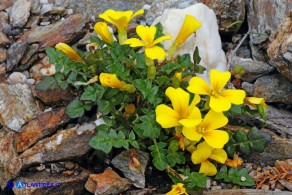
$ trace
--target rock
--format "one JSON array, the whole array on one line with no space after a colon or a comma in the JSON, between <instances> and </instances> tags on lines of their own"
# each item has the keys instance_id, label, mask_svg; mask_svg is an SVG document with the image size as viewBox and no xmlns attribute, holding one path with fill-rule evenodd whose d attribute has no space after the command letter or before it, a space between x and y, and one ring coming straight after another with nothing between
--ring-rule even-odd
<instances>
[{"instance_id":1,"label":"rock","mask_svg":"<svg viewBox=\"0 0 292 195\"><path fill-rule=\"evenodd\" d=\"M213 9L218 19L219 25L219 30L225 33L233 32L237 32L240 25L231 25L234 23L239 21L243 21L245 16L245 0L228 0L224 1L220 0L185 0L181 1L177 0L154 0L151 5L150 9L146 15L146 22L151 25L155 18L161 15L164 9L171 8L177 8L182 9L197 3L202 3L206 4L209 8Z\"/></svg>"},{"instance_id":2,"label":"rock","mask_svg":"<svg viewBox=\"0 0 292 195\"><path fill-rule=\"evenodd\" d=\"M284 19L288 14L289 10L292 9L292 5L290 0L277 1L273 0L260 1L256 0L250 0L248 3L248 9L247 14L250 33L250 44L252 52L253 59L267 62L269 58L268 57L266 51L269 41L273 40L277 30L280 26Z\"/></svg>"},{"instance_id":3,"label":"rock","mask_svg":"<svg viewBox=\"0 0 292 195\"><path fill-rule=\"evenodd\" d=\"M227 189L229 190L225 190L211 191L203 192L204 195L292 195L292 192L284 191L278 192L272 191L268 191L256 189Z\"/></svg>"},{"instance_id":4,"label":"rock","mask_svg":"<svg viewBox=\"0 0 292 195\"><path fill-rule=\"evenodd\" d=\"M255 152L248 156L247 159L248 162L259 163L264 163L265 165L274 166L276 160L282 160L291 159L292 157L292 140L290 139L282 139L277 137L273 137L275 138L265 147L264 152L260 153L255 153Z\"/></svg>"},{"instance_id":5,"label":"rock","mask_svg":"<svg viewBox=\"0 0 292 195\"><path fill-rule=\"evenodd\" d=\"M290 15L291 16L286 18L283 24L279 30L275 39L270 45L268 49L268 54L269 56L275 63L278 71L285 76L292 82L292 10L289 11L291 11Z\"/></svg>"},{"instance_id":6,"label":"rock","mask_svg":"<svg viewBox=\"0 0 292 195\"><path fill-rule=\"evenodd\" d=\"M34 115L40 111L35 100L33 99L30 88L25 84L18 84L14 85L0 84L0 103L1 101L0 110L0 123L5 127L15 131L19 131L23 125L29 121Z\"/></svg>"},{"instance_id":7,"label":"rock","mask_svg":"<svg viewBox=\"0 0 292 195\"><path fill-rule=\"evenodd\" d=\"M0 46L5 46L11 43L10 41L4 33L0 31Z\"/></svg>"},{"instance_id":8,"label":"rock","mask_svg":"<svg viewBox=\"0 0 292 195\"><path fill-rule=\"evenodd\" d=\"M4 9L8 8L12 6L14 1L12 0L1 0L0 5L0 11L2 10L6 10Z\"/></svg>"},{"instance_id":9,"label":"rock","mask_svg":"<svg viewBox=\"0 0 292 195\"><path fill-rule=\"evenodd\" d=\"M30 15L31 3L31 1L29 0L16 0L11 9L9 14L10 18L10 24L11 24L15 27L23 27L26 23Z\"/></svg>"},{"instance_id":10,"label":"rock","mask_svg":"<svg viewBox=\"0 0 292 195\"><path fill-rule=\"evenodd\" d=\"M38 187L26 187L20 188L14 187L13 192L17 195L41 195L48 194L52 195L69 194L84 194L85 190L84 185L86 180L90 173L88 170L81 168L81 174L68 176L61 173L52 175L52 174L45 171L37 172L30 172L21 177L17 178L14 182L15 187L20 181L22 185L30 185L30 186L34 185L38 185Z\"/></svg>"},{"instance_id":11,"label":"rock","mask_svg":"<svg viewBox=\"0 0 292 195\"><path fill-rule=\"evenodd\" d=\"M38 90L34 88L33 91L33 95L38 98L44 103L47 105L53 105L67 103L74 99L76 95L76 94L73 89L69 87L65 90L63 90L59 87L57 87L53 89L43 90Z\"/></svg>"},{"instance_id":12,"label":"rock","mask_svg":"<svg viewBox=\"0 0 292 195\"><path fill-rule=\"evenodd\" d=\"M246 82L242 82L241 86L242 88L243 89L244 89L247 95L248 96L252 96L253 92L253 84Z\"/></svg>"},{"instance_id":13,"label":"rock","mask_svg":"<svg viewBox=\"0 0 292 195\"><path fill-rule=\"evenodd\" d=\"M0 181L0 186L3 190L6 185L6 182L12 178L16 176L16 174L10 173L14 171L10 169L9 165L11 161L11 159L15 158L17 155L15 144L14 139L15 141L15 134L12 132L10 132L3 136L4 137L0 136L0 176L1 174ZM20 170L18 167L18 171Z\"/></svg>"},{"instance_id":14,"label":"rock","mask_svg":"<svg viewBox=\"0 0 292 195\"><path fill-rule=\"evenodd\" d=\"M39 44L39 49L37 50L41 51L48 47L52 47L56 45L57 43L62 42L67 43L71 41L81 34L81 30L85 25L86 20L83 16L79 14L75 14L68 17L67 19L58 21L58 22L50 25L44 26L38 26L26 32L19 40L26 40L30 43L34 43L38 42Z\"/></svg>"},{"instance_id":15,"label":"rock","mask_svg":"<svg viewBox=\"0 0 292 195\"><path fill-rule=\"evenodd\" d=\"M10 74L7 80L8 80L9 84L13 85L18 83L22 83L22 84L26 82L27 78L25 75L20 72L12 72L14 73Z\"/></svg>"},{"instance_id":16,"label":"rock","mask_svg":"<svg viewBox=\"0 0 292 195\"><path fill-rule=\"evenodd\" d=\"M254 61L251 59L247 59L241 58L234 56L231 60L230 64L231 72L237 64L243 67L245 71L245 75L241 75L241 80L243 81L250 82L250 83L255 81L257 79L274 71L275 69L275 68L264 62L260 61Z\"/></svg>"},{"instance_id":17,"label":"rock","mask_svg":"<svg viewBox=\"0 0 292 195\"><path fill-rule=\"evenodd\" d=\"M39 47L39 45L37 44L34 44L30 45L26 52L24 54L21 60L21 66L17 68L23 70L27 69L29 64L27 66L27 64L32 57L35 52L37 52L37 51Z\"/></svg>"},{"instance_id":18,"label":"rock","mask_svg":"<svg viewBox=\"0 0 292 195\"><path fill-rule=\"evenodd\" d=\"M128 189L130 185L130 184L127 179L123 178L122 178L115 172L111 170L107 169L101 174L90 174L88 179L85 185L85 188L90 192L95 194L96 195L103 195L118 194Z\"/></svg>"},{"instance_id":19,"label":"rock","mask_svg":"<svg viewBox=\"0 0 292 195\"><path fill-rule=\"evenodd\" d=\"M51 134L59 127L63 125L69 121L69 119L65 113L65 108L61 108L56 110L42 113L35 118L29 121L29 123L21 129L19 135L18 133L16 138L17 148L17 152L22 152L38 141L42 138Z\"/></svg>"},{"instance_id":20,"label":"rock","mask_svg":"<svg viewBox=\"0 0 292 195\"><path fill-rule=\"evenodd\" d=\"M0 63L4 62L7 58L7 50L2 48L0 48Z\"/></svg>"},{"instance_id":21,"label":"rock","mask_svg":"<svg viewBox=\"0 0 292 195\"><path fill-rule=\"evenodd\" d=\"M203 74L199 76L209 81L209 71L212 69L217 69L223 71L227 71L227 64L225 54L222 49L220 36L219 35L217 22L216 17L213 10L209 9L205 4L199 3L192 6L188 7L184 9L167 9L163 12L162 16L157 18L154 22L154 24L161 22L163 29L163 33L166 35L170 35L174 38L169 41L163 43L166 50L170 47L178 33L183 22L186 14L189 14L194 16L204 25L196 31L196 36L190 36L184 44L176 51L175 55L182 54L190 54L192 59L196 45L198 47L201 59L200 64L204 66L206 69Z\"/></svg>"},{"instance_id":22,"label":"rock","mask_svg":"<svg viewBox=\"0 0 292 195\"><path fill-rule=\"evenodd\" d=\"M132 181L132 184L136 187L140 188L144 188L145 186L145 170L149 162L149 154L145 152L143 152L139 150L133 150L135 149L131 150L125 150L122 152L111 161L114 166L118 169L122 171L126 178ZM138 160L139 168L135 168L135 160Z\"/></svg>"},{"instance_id":23,"label":"rock","mask_svg":"<svg viewBox=\"0 0 292 195\"><path fill-rule=\"evenodd\" d=\"M53 10L54 5L52 4L44 4L41 8L40 14L43 15L46 13L51 12L49 11Z\"/></svg>"},{"instance_id":24,"label":"rock","mask_svg":"<svg viewBox=\"0 0 292 195\"><path fill-rule=\"evenodd\" d=\"M95 135L95 127L96 127L94 123L87 123L89 124L84 124L80 126L77 126L73 128L60 131L50 137L44 139L37 142L34 146L29 149L25 150L19 157L22 161L25 167L38 163L43 163L47 162L60 161L78 158L86 154L91 148L88 143L91 138ZM78 140L78 142L75 141Z\"/></svg>"},{"instance_id":25,"label":"rock","mask_svg":"<svg viewBox=\"0 0 292 195\"><path fill-rule=\"evenodd\" d=\"M46 56L44 58L35 64L33 66L30 70L30 74L32 78L33 78L37 81L40 81L44 76L48 76L52 75L56 73L55 66L54 64L50 64L49 62L49 58L50 57Z\"/></svg>"},{"instance_id":26,"label":"rock","mask_svg":"<svg viewBox=\"0 0 292 195\"><path fill-rule=\"evenodd\" d=\"M26 41L20 41L13 43L8 50L7 55L8 53L7 63L6 67L7 71L12 71L17 65L20 61L20 60L25 52L28 46L28 42Z\"/></svg>"},{"instance_id":27,"label":"rock","mask_svg":"<svg viewBox=\"0 0 292 195\"><path fill-rule=\"evenodd\" d=\"M0 11L0 32L2 32L2 30L8 26L9 26L8 21L8 16L7 12ZM0 6L1 8L1 4Z\"/></svg>"},{"instance_id":28,"label":"rock","mask_svg":"<svg viewBox=\"0 0 292 195\"><path fill-rule=\"evenodd\" d=\"M263 122L267 125L267 128L271 129L277 132L282 135L282 136L287 137L286 134L287 136L292 138L292 116L291 112L289 112L283 109L279 109L268 105L267 108L266 112L268 117L268 119L264 121L264 120L258 118L258 120L262 121Z\"/></svg>"},{"instance_id":29,"label":"rock","mask_svg":"<svg viewBox=\"0 0 292 195\"><path fill-rule=\"evenodd\" d=\"M276 74L272 75L264 76L256 80L255 84L254 82L253 96L259 97L263 97L267 103L275 102L281 102L287 104L292 104L292 83L288 79L283 76L279 74Z\"/></svg>"}]
</instances>

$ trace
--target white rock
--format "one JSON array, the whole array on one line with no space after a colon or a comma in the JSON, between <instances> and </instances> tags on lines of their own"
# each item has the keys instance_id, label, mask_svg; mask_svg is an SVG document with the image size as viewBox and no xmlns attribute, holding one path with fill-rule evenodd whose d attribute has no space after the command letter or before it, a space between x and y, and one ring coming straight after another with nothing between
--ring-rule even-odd
<instances>
[{"instance_id":1,"label":"white rock","mask_svg":"<svg viewBox=\"0 0 292 195\"><path fill-rule=\"evenodd\" d=\"M177 52L176 51L175 55L180 55L189 53L192 59L196 46L198 47L201 60L200 65L206 66L206 70L203 75L199 75L199 76L209 81L209 71L212 69L217 69L221 71L227 71L227 62L225 54L223 50L222 51L221 39L219 35L218 26L216 16L213 10L209 8L205 5L201 3L197 3L184 9L166 9L160 17L156 18L152 25L156 25L159 21L163 27L163 33L166 35L171 35L173 40L163 42L164 46L166 50L170 47L179 32L184 20L186 14L192 15L202 23L202 27L196 31L196 36L190 36Z\"/></svg>"},{"instance_id":2,"label":"white rock","mask_svg":"<svg viewBox=\"0 0 292 195\"><path fill-rule=\"evenodd\" d=\"M52 10L53 10L53 4L44 4L41 9L41 13L40 14L42 15Z\"/></svg>"},{"instance_id":3,"label":"white rock","mask_svg":"<svg viewBox=\"0 0 292 195\"><path fill-rule=\"evenodd\" d=\"M9 75L8 79L7 79L10 84L13 85L17 83L25 83L27 79L26 75L22 74L24 73L18 72L13 72L13 73Z\"/></svg>"}]
</instances>

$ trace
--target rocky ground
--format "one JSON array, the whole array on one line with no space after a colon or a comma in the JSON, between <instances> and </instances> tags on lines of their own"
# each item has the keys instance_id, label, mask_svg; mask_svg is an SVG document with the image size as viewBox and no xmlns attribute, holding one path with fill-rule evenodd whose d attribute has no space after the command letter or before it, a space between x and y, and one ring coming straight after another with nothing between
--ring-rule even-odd
<instances>
[{"instance_id":1,"label":"rocky ground","mask_svg":"<svg viewBox=\"0 0 292 195\"><path fill-rule=\"evenodd\" d=\"M124 194L144 194L163 193L171 189L171 181L166 174L158 171L149 165L149 155L141 151L136 151L137 157L142 164L143 174L132 174L127 165L130 151L115 151L108 156L93 150L89 147L88 142L95 134L95 124L88 116L75 120L69 119L64 112L64 107L76 96L75 91L69 88L65 92L58 88L53 90L43 91L36 90L34 87L43 77L54 73L54 65L50 64L44 51L45 47L52 47L61 42L74 44L79 48L84 48L93 29L93 25L98 19L96 15L109 8L121 10L128 9L137 10L143 8L147 11L137 22L144 24L149 24L167 8L183 8L198 2L202 2L214 9L217 16L223 47L229 60L230 70L237 64L242 65L247 72L242 76L234 78L234 83L242 87L249 95L263 97L268 104L268 119L265 123L265 131L272 135L273 139L262 154L254 154L245 160L244 166L248 169L250 175L255 176L268 165L274 166L276 160L292 159L292 40L292 0L275 1L271 0L262 1L250 0L182 0L146 0L140 1L80 0L1 0L0 5L0 152L0 194L89 194L94 193L97 188L101 194L111 193L115 194L127 190ZM258 194L289 193L292 189L292 184L284 181L262 186L262 190L273 190L268 192L256 191L252 189L242 189L238 186L210 181L206 187L206 194ZM22 190L14 187L12 192L7 185L10 181L32 182L32 181L61 183L61 188L29 188ZM246 121L251 125L257 126L263 122L258 118L253 118ZM248 33L247 39L242 38ZM232 189L227 192L223 189ZM129 183L129 179L134 182Z\"/></svg>"}]
</instances>

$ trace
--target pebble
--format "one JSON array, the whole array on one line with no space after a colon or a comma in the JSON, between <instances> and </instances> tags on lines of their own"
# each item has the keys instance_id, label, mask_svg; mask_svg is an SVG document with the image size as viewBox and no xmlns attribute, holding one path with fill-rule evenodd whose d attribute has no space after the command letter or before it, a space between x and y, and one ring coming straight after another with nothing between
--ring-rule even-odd
<instances>
[{"instance_id":1,"label":"pebble","mask_svg":"<svg viewBox=\"0 0 292 195\"><path fill-rule=\"evenodd\" d=\"M248 173L252 171L253 169L253 164L251 163L245 163L245 168L247 168Z\"/></svg>"},{"instance_id":2,"label":"pebble","mask_svg":"<svg viewBox=\"0 0 292 195\"><path fill-rule=\"evenodd\" d=\"M40 25L42 26L46 26L50 24L50 22L41 22Z\"/></svg>"},{"instance_id":3,"label":"pebble","mask_svg":"<svg viewBox=\"0 0 292 195\"><path fill-rule=\"evenodd\" d=\"M40 166L36 167L37 171L42 171L46 169L44 168L46 168L44 164L40 164Z\"/></svg>"},{"instance_id":4,"label":"pebble","mask_svg":"<svg viewBox=\"0 0 292 195\"><path fill-rule=\"evenodd\" d=\"M206 183L206 189L210 189L211 187L211 180L209 178Z\"/></svg>"},{"instance_id":5,"label":"pebble","mask_svg":"<svg viewBox=\"0 0 292 195\"><path fill-rule=\"evenodd\" d=\"M267 190L265 191L269 190L269 186L265 184L260 188L263 190Z\"/></svg>"},{"instance_id":6,"label":"pebble","mask_svg":"<svg viewBox=\"0 0 292 195\"><path fill-rule=\"evenodd\" d=\"M10 84L13 85L19 83L25 83L27 80L27 78L23 73L19 72L13 72L13 73L9 75L8 79L7 79Z\"/></svg>"},{"instance_id":7,"label":"pebble","mask_svg":"<svg viewBox=\"0 0 292 195\"><path fill-rule=\"evenodd\" d=\"M32 85L36 83L35 79L28 79L27 78L26 83L31 84L32 84Z\"/></svg>"},{"instance_id":8,"label":"pebble","mask_svg":"<svg viewBox=\"0 0 292 195\"><path fill-rule=\"evenodd\" d=\"M221 190L222 188L222 186L213 186L212 185L211 190Z\"/></svg>"}]
</instances>

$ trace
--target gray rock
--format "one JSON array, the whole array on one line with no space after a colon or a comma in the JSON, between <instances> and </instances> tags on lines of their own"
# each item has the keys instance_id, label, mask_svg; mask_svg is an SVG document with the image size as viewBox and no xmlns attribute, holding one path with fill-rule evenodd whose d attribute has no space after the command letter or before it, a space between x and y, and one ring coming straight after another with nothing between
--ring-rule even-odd
<instances>
[{"instance_id":1,"label":"gray rock","mask_svg":"<svg viewBox=\"0 0 292 195\"><path fill-rule=\"evenodd\" d=\"M0 11L0 33L2 31L4 27L8 26L8 14L5 12Z\"/></svg>"},{"instance_id":2,"label":"gray rock","mask_svg":"<svg viewBox=\"0 0 292 195\"><path fill-rule=\"evenodd\" d=\"M256 80L255 84L254 82L253 96L259 97L263 97L264 98L266 102L270 103L275 102L279 102L287 104L292 104L292 82L285 77L279 74L273 74L275 75L270 75L264 76Z\"/></svg>"},{"instance_id":3,"label":"gray rock","mask_svg":"<svg viewBox=\"0 0 292 195\"><path fill-rule=\"evenodd\" d=\"M264 152L260 153L253 153L247 157L248 162L258 163L262 163L266 165L273 166L275 165L276 160L282 160L291 159L292 157L292 140L290 139L283 139L276 137L265 147Z\"/></svg>"},{"instance_id":4,"label":"gray rock","mask_svg":"<svg viewBox=\"0 0 292 195\"><path fill-rule=\"evenodd\" d=\"M253 84L247 82L243 82L241 85L242 89L244 89L247 95L248 96L252 96L253 92Z\"/></svg>"},{"instance_id":5,"label":"gray rock","mask_svg":"<svg viewBox=\"0 0 292 195\"><path fill-rule=\"evenodd\" d=\"M45 26L38 26L26 32L23 36L19 38L19 40L24 41L24 40L29 42L30 43L39 43L39 46L38 51L41 51L48 47L52 47L56 45L57 43L61 42L68 43L73 40L75 39L82 34L82 28L85 26L86 20L83 16L79 14L75 14L70 16L64 20L61 20L53 24Z\"/></svg>"},{"instance_id":6,"label":"gray rock","mask_svg":"<svg viewBox=\"0 0 292 195\"><path fill-rule=\"evenodd\" d=\"M8 54L7 61L6 70L8 71L12 71L17 65L20 61L28 46L28 42L26 41L19 41L14 43L13 43L8 50Z\"/></svg>"},{"instance_id":7,"label":"gray rock","mask_svg":"<svg viewBox=\"0 0 292 195\"><path fill-rule=\"evenodd\" d=\"M17 0L13 5L10 11L10 23L15 27L23 27L26 23L30 15L31 3L31 1L29 0Z\"/></svg>"},{"instance_id":8,"label":"gray rock","mask_svg":"<svg viewBox=\"0 0 292 195\"><path fill-rule=\"evenodd\" d=\"M291 0L280 0L282 1L268 0L263 1L255 0L250 0L248 4L248 10L247 14L248 18L249 30L251 31L250 36L250 44L252 51L253 58L262 61L268 61L268 57L266 51L269 41L273 40L277 30L280 26L284 19L288 14L288 10L292 9L292 5Z\"/></svg>"},{"instance_id":9,"label":"gray rock","mask_svg":"<svg viewBox=\"0 0 292 195\"><path fill-rule=\"evenodd\" d=\"M54 5L52 4L44 4L41 9L40 14L43 15L46 13L51 12L49 11L53 10Z\"/></svg>"},{"instance_id":10,"label":"gray rock","mask_svg":"<svg viewBox=\"0 0 292 195\"><path fill-rule=\"evenodd\" d=\"M60 131L52 136L44 139L38 142L33 147L29 149L24 151L19 157L22 161L24 166L27 167L33 164L57 161L61 161L79 158L87 153L91 148L88 143L91 138L95 135L95 127L96 127L94 123L90 123L79 126L73 128ZM76 144L76 140L78 140L78 144Z\"/></svg>"},{"instance_id":11,"label":"gray rock","mask_svg":"<svg viewBox=\"0 0 292 195\"><path fill-rule=\"evenodd\" d=\"M285 76L292 82L292 10L291 12L291 16L286 18L284 21L285 21L279 30L277 35L275 39L270 45L268 49L268 54L269 56L275 63L278 71Z\"/></svg>"},{"instance_id":12,"label":"gray rock","mask_svg":"<svg viewBox=\"0 0 292 195\"><path fill-rule=\"evenodd\" d=\"M15 186L20 180L23 183L29 183L27 184L36 183L49 183L53 185L50 187L28 187L20 188L14 187L13 190L15 194L16 195L41 195L48 194L52 195L69 194L83 194L85 190L85 189L84 185L90 173L89 171L82 168L80 168L81 170L80 174L76 175L72 175L68 176L64 174L60 173L56 174L56 172L52 177L52 174L45 171L35 172L29 172L24 176L17 178L14 182ZM44 184L39 184L42 185Z\"/></svg>"},{"instance_id":13,"label":"gray rock","mask_svg":"<svg viewBox=\"0 0 292 195\"><path fill-rule=\"evenodd\" d=\"M235 56L231 59L230 66L230 67L232 71L235 65L239 65L243 67L244 68L246 73L243 75L241 77L242 80L248 82L253 82L257 79L274 71L275 69L275 68L266 63L259 61L253 61L252 59L248 59L240 58Z\"/></svg>"},{"instance_id":14,"label":"gray rock","mask_svg":"<svg viewBox=\"0 0 292 195\"><path fill-rule=\"evenodd\" d=\"M7 79L10 84L13 85L19 83L25 83L27 79L27 77L23 74L20 72L13 72L13 73L9 75L8 79Z\"/></svg>"},{"instance_id":15,"label":"gray rock","mask_svg":"<svg viewBox=\"0 0 292 195\"><path fill-rule=\"evenodd\" d=\"M177 8L182 9L187 7L196 3L202 3L206 4L209 8L213 9L217 17L219 24L219 30L225 32L225 33L230 32L237 32L240 25L232 25L234 22L243 21L245 16L245 0L224 0L226 1L218 0L207 1L205 0L182 0L184 1L176 0L154 0L151 5L150 9L146 15L146 22L151 25L155 18L161 15L164 9L169 8Z\"/></svg>"},{"instance_id":16,"label":"gray rock","mask_svg":"<svg viewBox=\"0 0 292 195\"><path fill-rule=\"evenodd\" d=\"M283 109L279 109L268 105L267 108L266 112L268 116L268 119L265 121L261 119L257 118L262 122L263 122L268 126L266 127L273 130L276 132L277 132L285 137L287 137L286 134L287 136L292 138L292 113Z\"/></svg>"},{"instance_id":17,"label":"gray rock","mask_svg":"<svg viewBox=\"0 0 292 195\"><path fill-rule=\"evenodd\" d=\"M143 152L139 150L133 150L126 150L122 152L112 160L112 164L117 168L122 171L126 178L127 178L133 182L132 184L137 187L140 188L144 188L145 186L145 170L149 162L149 154L145 152ZM135 169L135 167L131 167L131 163L135 163L133 161L133 157L137 159L140 164L141 167L139 169L141 170Z\"/></svg>"},{"instance_id":18,"label":"gray rock","mask_svg":"<svg viewBox=\"0 0 292 195\"><path fill-rule=\"evenodd\" d=\"M34 115L40 111L37 105L36 101L32 96L30 88L25 84L18 84L14 85L0 84L0 123L5 127L15 131L19 131L21 127L31 119Z\"/></svg>"},{"instance_id":19,"label":"gray rock","mask_svg":"<svg viewBox=\"0 0 292 195\"><path fill-rule=\"evenodd\" d=\"M16 69L23 70L24 70L28 68L28 67L32 64L27 62L31 61L33 55L38 51L39 45L37 44L33 44L29 46L23 55L23 58L22 56L20 63L22 64Z\"/></svg>"},{"instance_id":20,"label":"gray rock","mask_svg":"<svg viewBox=\"0 0 292 195\"><path fill-rule=\"evenodd\" d=\"M2 10L6 10L4 9L8 8L12 6L14 1L12 0L1 0L0 5L0 11Z\"/></svg>"}]
</instances>

